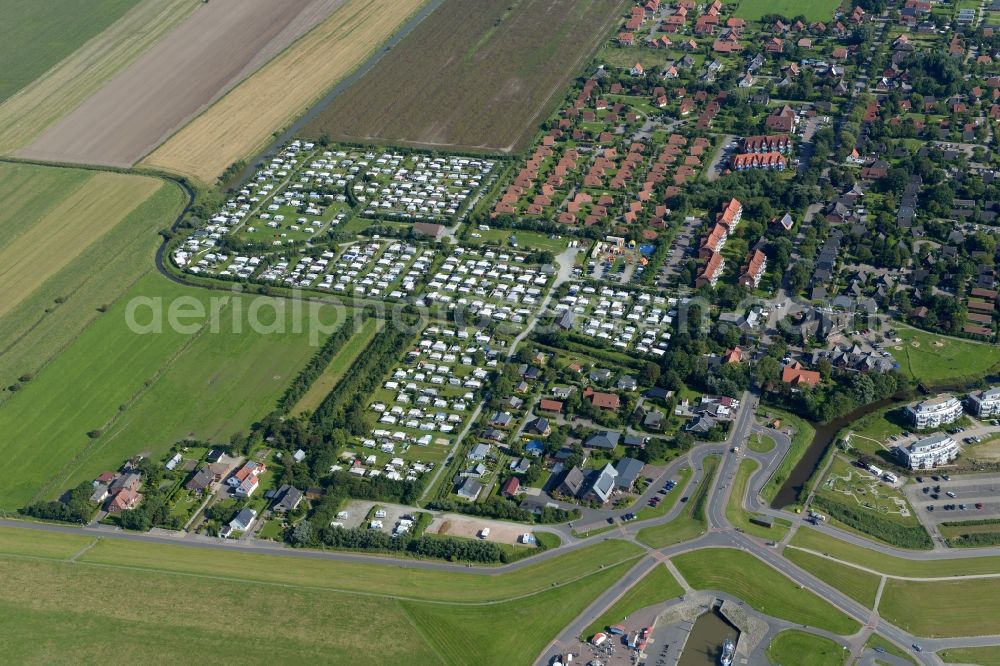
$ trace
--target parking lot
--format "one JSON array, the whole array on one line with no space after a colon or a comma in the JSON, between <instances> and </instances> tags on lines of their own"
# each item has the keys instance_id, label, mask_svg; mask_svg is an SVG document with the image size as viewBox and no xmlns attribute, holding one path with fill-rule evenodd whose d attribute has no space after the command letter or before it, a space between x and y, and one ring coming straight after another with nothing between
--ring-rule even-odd
<instances>
[{"instance_id":1,"label":"parking lot","mask_svg":"<svg viewBox=\"0 0 1000 666\"><path fill-rule=\"evenodd\" d=\"M907 497L920 519L926 524L930 526L947 521L956 521L1000 518L1000 479L992 475L965 475L945 480L941 474L920 476L922 482L907 485L905 489ZM954 493L953 497L947 493Z\"/></svg>"},{"instance_id":2,"label":"parking lot","mask_svg":"<svg viewBox=\"0 0 1000 666\"><path fill-rule=\"evenodd\" d=\"M489 520L455 514L442 514L434 519L428 528L427 533L467 538L477 538L481 530L487 528L491 531L485 540L496 543L515 544L520 543L520 537L526 533L530 532L530 527L506 522Z\"/></svg>"}]
</instances>

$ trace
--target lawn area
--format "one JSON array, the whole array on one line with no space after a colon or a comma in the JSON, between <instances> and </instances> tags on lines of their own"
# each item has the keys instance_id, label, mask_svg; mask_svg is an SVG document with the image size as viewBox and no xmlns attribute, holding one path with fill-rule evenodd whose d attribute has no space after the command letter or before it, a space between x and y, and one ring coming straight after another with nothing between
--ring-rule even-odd
<instances>
[{"instance_id":1,"label":"lawn area","mask_svg":"<svg viewBox=\"0 0 1000 666\"><path fill-rule=\"evenodd\" d=\"M782 430L789 427L795 429L790 449L773 475L765 484L761 490L761 495L768 503L773 503L781 487L788 478L791 472L807 450L815 435L815 429L807 422L801 418L779 409L768 407L764 410L768 416L768 422L780 418Z\"/></svg>"},{"instance_id":2,"label":"lawn area","mask_svg":"<svg viewBox=\"0 0 1000 666\"><path fill-rule=\"evenodd\" d=\"M665 565L658 565L637 582L610 608L596 621L586 629L582 637L585 641L598 632L604 630L609 626L620 622L629 615L643 608L667 601L683 594L683 589L670 572Z\"/></svg>"},{"instance_id":3,"label":"lawn area","mask_svg":"<svg viewBox=\"0 0 1000 666\"><path fill-rule=\"evenodd\" d=\"M737 473L732 483L731 493L726 509L726 518L733 526L741 529L747 533L761 538L779 541L784 538L790 526L789 521L782 519L773 519L772 527L768 528L750 521L751 514L744 509L744 500L747 494L749 478L760 466L755 460L747 458L740 463Z\"/></svg>"},{"instance_id":4,"label":"lawn area","mask_svg":"<svg viewBox=\"0 0 1000 666\"><path fill-rule=\"evenodd\" d=\"M661 548L695 538L703 533L706 529L705 506L708 491L711 485L720 460L718 456L707 456L704 460L704 475L702 480L690 495L685 509L674 519L664 524L641 528L637 534L638 540L647 545L654 548Z\"/></svg>"},{"instance_id":5,"label":"lawn area","mask_svg":"<svg viewBox=\"0 0 1000 666\"><path fill-rule=\"evenodd\" d=\"M786 558L828 584L840 590L855 600L869 608L874 606L880 580L879 576L845 565L811 553L793 548L786 548L783 553Z\"/></svg>"},{"instance_id":6,"label":"lawn area","mask_svg":"<svg viewBox=\"0 0 1000 666\"><path fill-rule=\"evenodd\" d=\"M260 323L290 324L290 311L275 320L276 299L231 298L228 304L219 308L218 327L209 324L210 292L179 286L154 273L140 280L104 315L84 331L19 392L0 407L0 429L6 436L0 445L13 480L0 489L0 507L11 509L25 505L35 495L53 496L107 468L117 468L126 457L141 452L158 456L183 437L222 440L264 415L314 350L307 324L297 333L287 324L282 332L254 331L245 317L257 307ZM148 325L154 310L164 312L162 331L143 334L131 331L125 316L131 302L140 304L135 311L135 322ZM203 306L202 315L178 317L178 323L190 327L187 331L169 325L169 306L186 302L185 314ZM233 312L237 307L244 313L233 327Z\"/></svg>"},{"instance_id":7,"label":"lawn area","mask_svg":"<svg viewBox=\"0 0 1000 666\"><path fill-rule=\"evenodd\" d=\"M887 342L887 350L898 360L902 371L927 384L944 383L950 380L983 376L1000 362L1000 347L993 345L940 336L899 324L895 324L898 334L903 342L890 346Z\"/></svg>"},{"instance_id":8,"label":"lawn area","mask_svg":"<svg viewBox=\"0 0 1000 666\"><path fill-rule=\"evenodd\" d=\"M976 664L979 666L1000 666L1000 646L988 646L990 647L970 648L955 648L942 650L936 653L941 659L947 663Z\"/></svg>"},{"instance_id":9,"label":"lawn area","mask_svg":"<svg viewBox=\"0 0 1000 666\"><path fill-rule=\"evenodd\" d=\"M44 73L51 67L70 54L119 18L140 0L47 0L43 2L25 2L21 0L0 0L0 14L5 18L0 24L0 62L6 63L0 81L0 103Z\"/></svg>"},{"instance_id":10,"label":"lawn area","mask_svg":"<svg viewBox=\"0 0 1000 666\"><path fill-rule=\"evenodd\" d=\"M344 374L361 354L366 349L382 326L382 320L373 317L366 320L361 327L348 341L340 351L336 354L322 374L318 377L291 411L293 415L298 415L315 409L336 385Z\"/></svg>"},{"instance_id":11,"label":"lawn area","mask_svg":"<svg viewBox=\"0 0 1000 666\"><path fill-rule=\"evenodd\" d=\"M712 548L693 551L671 558L683 577L693 588L724 591L740 598L760 612L793 622L827 630L842 635L852 635L859 627L858 623L809 590L803 589L777 571L748 553L739 550L724 548Z\"/></svg>"},{"instance_id":12,"label":"lawn area","mask_svg":"<svg viewBox=\"0 0 1000 666\"><path fill-rule=\"evenodd\" d=\"M159 241L158 230L170 224L183 205L181 190L172 185L161 188L103 235L98 242L91 244L30 293L22 295L20 302L0 318L0 387L10 387L20 377L35 374L55 356L66 348L97 319L107 316L100 311L113 303L141 276L155 271L153 256ZM10 190L0 191L0 216L10 223L0 222L0 236L4 243L15 234L24 231L24 215L8 215L39 183L48 180L51 187L37 191L39 197L52 196L66 181L52 176L69 176L72 188L75 176L89 173L81 170L18 165L21 175L11 186L17 188L17 197L7 195ZM12 396L10 392L0 390L0 404ZM0 165L0 173L10 174L5 165Z\"/></svg>"},{"instance_id":13,"label":"lawn area","mask_svg":"<svg viewBox=\"0 0 1000 666\"><path fill-rule=\"evenodd\" d=\"M322 111L304 130L307 137L328 134L333 138L350 142L389 142L446 149L516 152L524 148L536 132L538 121L548 116L570 82L618 22L626 4L623 0L519 0L503 3L467 3L460 0L447 0L379 61L375 67ZM407 99L407 113L397 112L398 99Z\"/></svg>"},{"instance_id":14,"label":"lawn area","mask_svg":"<svg viewBox=\"0 0 1000 666\"><path fill-rule=\"evenodd\" d=\"M633 565L642 550L625 541L607 541L506 574L484 575L473 573L406 569L390 564L359 564L327 560L200 549L103 538L73 564L21 557L25 555L68 559L94 538L0 527L0 575L6 583L0 591L0 626L18 637L5 643L5 653L20 664L43 655L46 663L105 660L111 653L132 655L137 648L117 646L119 639L154 650L167 659L181 659L180 650L226 661L215 629L220 609L241 607L241 619L258 625L258 635L269 642L254 653L274 663L297 659L326 663L334 653L338 663L485 664L529 663L560 630ZM377 649L352 638L371 630L374 622L381 636ZM178 599L184 599L184 612L177 613ZM658 577L651 582L676 582Z\"/></svg>"},{"instance_id":15,"label":"lawn area","mask_svg":"<svg viewBox=\"0 0 1000 666\"><path fill-rule=\"evenodd\" d=\"M960 580L919 582L910 580L888 579L884 588L878 611L882 617L915 635L930 637L946 637L995 634L997 630L997 619L1000 615L1000 578L969 578Z\"/></svg>"},{"instance_id":16,"label":"lawn area","mask_svg":"<svg viewBox=\"0 0 1000 666\"><path fill-rule=\"evenodd\" d=\"M471 233L480 234L479 238L470 236L465 242L472 246L477 246L487 243L499 244L505 247L514 247L509 244L509 239L513 236L516 240L518 249L529 251L536 250L548 251L558 255L567 248L569 239L565 236L548 234L539 232L507 229L492 229L486 230L476 230Z\"/></svg>"},{"instance_id":17,"label":"lawn area","mask_svg":"<svg viewBox=\"0 0 1000 666\"><path fill-rule=\"evenodd\" d=\"M836 9L841 5L840 0L811 0L807 3L800 0L739 0L737 9L732 13L736 16L749 20L759 20L762 16L770 14L779 14L788 18L803 15L809 23L818 21L829 22L832 18Z\"/></svg>"},{"instance_id":18,"label":"lawn area","mask_svg":"<svg viewBox=\"0 0 1000 666\"><path fill-rule=\"evenodd\" d=\"M113 569L58 562L0 557L0 576L5 582L0 591L0 624L3 628L5 659L15 663L105 663L121 659L139 662L155 661L165 663L185 662L195 655L208 662L223 663L232 660L232 643L219 640L219 624L228 612L238 608L240 621L254 627L253 661L316 663L335 661L346 663L403 662L410 664L440 664L435 649L411 622L402 606L389 599L303 588L292 589L248 584L236 585L223 578L177 576L145 569ZM377 625L380 636L376 647L356 637L372 630Z\"/></svg>"},{"instance_id":19,"label":"lawn area","mask_svg":"<svg viewBox=\"0 0 1000 666\"><path fill-rule=\"evenodd\" d=\"M486 605L438 604L403 601L399 605L409 616L418 630L433 647L441 660L447 664L530 664L553 638L600 594L626 573L630 564L621 564L564 587L545 591L519 600Z\"/></svg>"},{"instance_id":20,"label":"lawn area","mask_svg":"<svg viewBox=\"0 0 1000 666\"><path fill-rule=\"evenodd\" d=\"M67 559L85 547L94 542L94 536L61 534L26 528L12 528L5 527L0 530L0 554L7 555L23 555L35 557L62 559Z\"/></svg>"},{"instance_id":21,"label":"lawn area","mask_svg":"<svg viewBox=\"0 0 1000 666\"><path fill-rule=\"evenodd\" d=\"M777 445L771 437L758 433L754 433L750 438L748 444L748 448L752 451L759 453L766 453L771 451Z\"/></svg>"},{"instance_id":22,"label":"lawn area","mask_svg":"<svg viewBox=\"0 0 1000 666\"><path fill-rule=\"evenodd\" d=\"M904 650L877 634L872 634L865 645L869 648L875 648L880 647L884 649L886 653L890 654L909 663L916 665L916 663L910 655Z\"/></svg>"},{"instance_id":23,"label":"lawn area","mask_svg":"<svg viewBox=\"0 0 1000 666\"><path fill-rule=\"evenodd\" d=\"M791 540L791 545L819 552L827 553L834 558L889 575L920 577L956 576L1000 573L1000 556L996 557L957 558L946 560L911 560L887 555L840 540L804 526L798 530Z\"/></svg>"},{"instance_id":24,"label":"lawn area","mask_svg":"<svg viewBox=\"0 0 1000 666\"><path fill-rule=\"evenodd\" d=\"M222 576L234 582L270 583L274 585L391 595L417 600L456 602L483 602L502 601L565 584L623 562L631 562L642 555L643 550L634 544L619 540L610 540L531 564L506 574L488 575L404 568L383 564L359 563L224 551L214 551L176 546L111 539L104 539L78 561L120 567L153 566L158 570L184 574Z\"/></svg>"},{"instance_id":25,"label":"lawn area","mask_svg":"<svg viewBox=\"0 0 1000 666\"><path fill-rule=\"evenodd\" d=\"M659 517L668 514L687 490L687 485L692 475L692 470L689 466L685 466L678 472L676 480L676 486L666 495L660 496L663 500L655 507L645 506L636 511L637 520L644 520Z\"/></svg>"},{"instance_id":26,"label":"lawn area","mask_svg":"<svg viewBox=\"0 0 1000 666\"><path fill-rule=\"evenodd\" d=\"M767 656L774 665L787 666L802 663L803 655L808 655L808 663L812 666L840 666L844 664L849 653L840 645L828 638L797 630L788 629L777 634L767 649Z\"/></svg>"}]
</instances>

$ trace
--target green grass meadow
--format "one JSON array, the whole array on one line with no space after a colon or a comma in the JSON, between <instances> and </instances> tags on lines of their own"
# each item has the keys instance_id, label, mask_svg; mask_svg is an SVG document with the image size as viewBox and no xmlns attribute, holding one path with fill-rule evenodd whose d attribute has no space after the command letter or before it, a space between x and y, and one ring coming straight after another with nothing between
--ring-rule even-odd
<instances>
[{"instance_id":1,"label":"green grass meadow","mask_svg":"<svg viewBox=\"0 0 1000 666\"><path fill-rule=\"evenodd\" d=\"M375 318L369 318L364 322L359 330L353 334L341 351L335 355L327 367L298 402L291 411L293 415L298 415L315 409L336 385L353 363L365 350L381 328L382 320Z\"/></svg>"},{"instance_id":2,"label":"green grass meadow","mask_svg":"<svg viewBox=\"0 0 1000 666\"><path fill-rule=\"evenodd\" d=\"M777 634L767 649L767 655L773 664L781 666L789 666L802 663L803 655L808 655L808 663L812 666L840 666L845 663L848 653L842 646L827 638L806 632L789 629Z\"/></svg>"},{"instance_id":3,"label":"green grass meadow","mask_svg":"<svg viewBox=\"0 0 1000 666\"><path fill-rule=\"evenodd\" d=\"M0 0L0 55L0 62L4 63L3 73L0 77L0 103L30 83L114 22L140 1L138 0L46 0L42 1Z\"/></svg>"},{"instance_id":4,"label":"green grass meadow","mask_svg":"<svg viewBox=\"0 0 1000 666\"><path fill-rule=\"evenodd\" d=\"M668 600L682 595L684 590L665 566L659 564L637 582L597 620L588 627L581 638L588 639L596 633L604 630L609 626L620 622L629 615L639 610Z\"/></svg>"},{"instance_id":5,"label":"green grass meadow","mask_svg":"<svg viewBox=\"0 0 1000 666\"><path fill-rule=\"evenodd\" d=\"M298 661L317 663L497 664L530 663L557 633L633 565L642 550L624 541L603 542L508 573L494 575L401 568L386 564L362 564L318 559L221 551L0 527L0 575L6 583L0 590L0 630L8 637L4 653L16 663L96 662L124 656L164 663L179 661L191 654L218 662L230 662L233 644L218 638L227 613L239 611L239 624L254 628L255 646L249 661L267 663Z\"/></svg>"},{"instance_id":6,"label":"green grass meadow","mask_svg":"<svg viewBox=\"0 0 1000 666\"><path fill-rule=\"evenodd\" d=\"M887 344L887 349L899 363L903 372L923 382L931 384L947 382L947 380L981 376L1000 362L1000 347L993 345L940 336L898 324L897 333L902 342L895 344Z\"/></svg>"},{"instance_id":7,"label":"green grass meadow","mask_svg":"<svg viewBox=\"0 0 1000 666\"><path fill-rule=\"evenodd\" d=\"M835 11L841 4L840 0L810 0L806 3L799 0L738 0L738 8L732 13L736 16L749 20L758 20L763 16L769 14L779 14L790 18L801 15L805 16L807 21L813 22L818 21L829 22L833 17Z\"/></svg>"},{"instance_id":8,"label":"green grass meadow","mask_svg":"<svg viewBox=\"0 0 1000 666\"><path fill-rule=\"evenodd\" d=\"M848 566L811 553L791 548L785 548L783 555L789 560L826 583L837 588L855 600L869 608L874 606L880 579L877 575Z\"/></svg>"},{"instance_id":9,"label":"green grass meadow","mask_svg":"<svg viewBox=\"0 0 1000 666\"><path fill-rule=\"evenodd\" d=\"M249 329L246 314L241 319L243 332L238 334L231 324L235 308L250 312L250 297L232 298L229 304L219 307L218 332L212 332L207 315L178 320L191 328L185 333L168 326L170 304L181 298L211 313L213 293L175 285L156 273L140 279L117 304L85 330L20 391L0 407L0 432L7 434L0 446L5 456L11 481L0 490L0 507L10 509L22 506L40 492L51 497L107 468L117 468L126 457L137 453L160 454L182 438L223 439L265 414L315 349L309 342L308 326L301 332L259 333ZM133 299L142 299L163 313L163 333L139 334L130 330L125 318ZM266 324L272 320L274 299L263 299L259 319ZM141 324L150 323L152 310L143 305L135 309L135 319ZM291 322L289 311L280 322ZM97 438L87 434L99 430Z\"/></svg>"},{"instance_id":10,"label":"green grass meadow","mask_svg":"<svg viewBox=\"0 0 1000 666\"><path fill-rule=\"evenodd\" d=\"M799 588L793 581L748 553L734 549L712 548L688 552L671 558L684 578L695 589L720 590L738 597L760 612L793 622L827 630L842 635L852 635L859 627L858 623L811 591Z\"/></svg>"}]
</instances>

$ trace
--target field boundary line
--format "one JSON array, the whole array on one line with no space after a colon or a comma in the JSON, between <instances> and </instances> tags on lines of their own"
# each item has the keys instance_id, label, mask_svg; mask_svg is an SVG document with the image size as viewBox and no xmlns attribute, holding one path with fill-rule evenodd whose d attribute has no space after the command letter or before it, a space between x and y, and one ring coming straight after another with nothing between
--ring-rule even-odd
<instances>
[{"instance_id":1,"label":"field boundary line","mask_svg":"<svg viewBox=\"0 0 1000 666\"><path fill-rule=\"evenodd\" d=\"M101 537L97 536L92 542L85 546L80 550L69 558L68 561L74 563L82 556L95 546L101 541Z\"/></svg>"}]
</instances>

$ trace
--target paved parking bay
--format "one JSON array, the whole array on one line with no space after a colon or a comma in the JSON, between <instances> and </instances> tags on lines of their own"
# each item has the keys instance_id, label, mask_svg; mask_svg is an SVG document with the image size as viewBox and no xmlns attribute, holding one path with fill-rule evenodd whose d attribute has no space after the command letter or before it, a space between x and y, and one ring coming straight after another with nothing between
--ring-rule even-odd
<instances>
[{"instance_id":1,"label":"paved parking bay","mask_svg":"<svg viewBox=\"0 0 1000 666\"><path fill-rule=\"evenodd\" d=\"M938 474L934 474L939 479L935 482L932 476L921 475L924 480L920 483L908 484L905 489L907 497L920 519L927 525L935 525L941 522L1000 518L1000 477L992 475L965 475L946 481ZM957 507L963 504L967 507L963 510ZM982 504L982 509L976 509L976 504ZM944 509L954 504L955 509ZM949 497L948 492L954 493L955 497ZM928 489L927 493L922 492L924 488ZM935 487L940 489L935 494Z\"/></svg>"}]
</instances>

